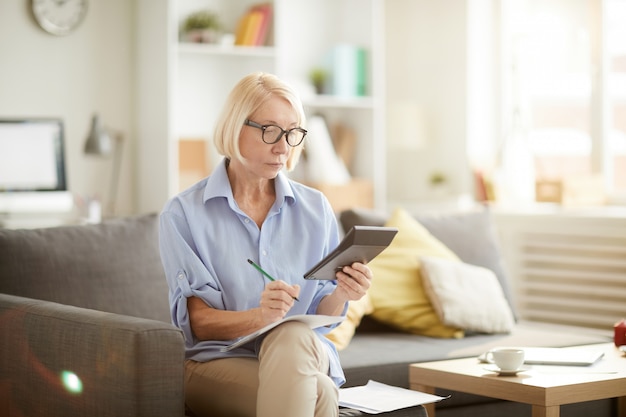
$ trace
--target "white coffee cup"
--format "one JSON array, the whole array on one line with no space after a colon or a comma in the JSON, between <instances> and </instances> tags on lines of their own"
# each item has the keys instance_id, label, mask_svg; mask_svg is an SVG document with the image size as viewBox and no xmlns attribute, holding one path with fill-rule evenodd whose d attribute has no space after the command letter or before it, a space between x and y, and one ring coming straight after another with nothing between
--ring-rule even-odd
<instances>
[{"instance_id":1,"label":"white coffee cup","mask_svg":"<svg viewBox=\"0 0 626 417\"><path fill-rule=\"evenodd\" d=\"M521 367L524 361L524 350L517 348L496 348L491 350L487 354L487 360L494 363L500 370L507 371L516 371Z\"/></svg>"}]
</instances>

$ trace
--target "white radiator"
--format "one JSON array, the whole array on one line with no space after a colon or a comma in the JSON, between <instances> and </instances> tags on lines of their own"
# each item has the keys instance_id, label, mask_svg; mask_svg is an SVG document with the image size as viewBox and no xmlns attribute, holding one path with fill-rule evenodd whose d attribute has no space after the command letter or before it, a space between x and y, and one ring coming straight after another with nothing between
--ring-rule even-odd
<instances>
[{"instance_id":1,"label":"white radiator","mask_svg":"<svg viewBox=\"0 0 626 417\"><path fill-rule=\"evenodd\" d=\"M602 216L571 212L564 214L511 214L497 213L496 218L507 269L513 281L516 310L521 319L582 326L609 330L616 321L626 317L626 216Z\"/></svg>"}]
</instances>

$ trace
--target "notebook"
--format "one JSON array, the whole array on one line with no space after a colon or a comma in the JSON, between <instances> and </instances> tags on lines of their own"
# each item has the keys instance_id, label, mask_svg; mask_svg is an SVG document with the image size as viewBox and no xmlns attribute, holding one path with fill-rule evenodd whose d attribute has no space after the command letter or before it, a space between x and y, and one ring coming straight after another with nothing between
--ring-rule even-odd
<instances>
[{"instance_id":1,"label":"notebook","mask_svg":"<svg viewBox=\"0 0 626 417\"><path fill-rule=\"evenodd\" d=\"M220 348L220 352L226 352L243 345L253 340L269 331L280 324L290 321L299 321L305 323L312 329L329 325L339 323L345 319L345 316L336 316L304 314L287 317L266 326L246 336L240 338L235 342L229 345Z\"/></svg>"},{"instance_id":2,"label":"notebook","mask_svg":"<svg viewBox=\"0 0 626 417\"><path fill-rule=\"evenodd\" d=\"M586 366L593 364L599 360L604 354L603 350L588 348L539 348L535 347L531 348L523 348L525 352L524 364L550 365Z\"/></svg>"},{"instance_id":3,"label":"notebook","mask_svg":"<svg viewBox=\"0 0 626 417\"><path fill-rule=\"evenodd\" d=\"M533 365L552 365L575 366L588 366L593 364L603 357L604 353L603 350L591 348L555 348L533 347L521 347L525 352L524 364ZM484 362L489 362L486 358L486 353L479 355L479 359Z\"/></svg>"}]
</instances>

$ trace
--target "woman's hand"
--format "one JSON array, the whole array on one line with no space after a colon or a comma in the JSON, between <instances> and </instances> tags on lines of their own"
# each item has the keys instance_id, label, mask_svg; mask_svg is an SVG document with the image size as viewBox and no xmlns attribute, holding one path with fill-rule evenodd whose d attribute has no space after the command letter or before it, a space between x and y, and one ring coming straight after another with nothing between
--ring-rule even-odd
<instances>
[{"instance_id":1,"label":"woman's hand","mask_svg":"<svg viewBox=\"0 0 626 417\"><path fill-rule=\"evenodd\" d=\"M368 266L358 262L356 262L351 265L343 267L342 270L337 272L336 275L338 285L335 291L340 296L346 301L359 300L366 294L371 285L371 281L373 276L372 272Z\"/></svg>"},{"instance_id":2,"label":"woman's hand","mask_svg":"<svg viewBox=\"0 0 626 417\"><path fill-rule=\"evenodd\" d=\"M338 315L342 313L346 302L358 300L365 296L371 285L373 274L368 266L360 262L356 262L349 266L346 266L336 273L336 277L338 285L332 293L324 298L320 303L317 310L317 314L334 315Z\"/></svg>"},{"instance_id":3,"label":"woman's hand","mask_svg":"<svg viewBox=\"0 0 626 417\"><path fill-rule=\"evenodd\" d=\"M266 325L277 321L283 318L292 307L300 291L299 285L289 285L283 281L272 281L266 285L264 290L261 294L260 304L261 316L262 322Z\"/></svg>"},{"instance_id":4,"label":"woman's hand","mask_svg":"<svg viewBox=\"0 0 626 417\"><path fill-rule=\"evenodd\" d=\"M187 304L191 327L196 337L201 340L228 340L248 334L283 318L292 306L300 291L300 287L296 285L291 286L283 281L275 281L267 284L261 295L259 307L243 311L236 311L220 310L209 307L202 299L195 297L187 298Z\"/></svg>"}]
</instances>

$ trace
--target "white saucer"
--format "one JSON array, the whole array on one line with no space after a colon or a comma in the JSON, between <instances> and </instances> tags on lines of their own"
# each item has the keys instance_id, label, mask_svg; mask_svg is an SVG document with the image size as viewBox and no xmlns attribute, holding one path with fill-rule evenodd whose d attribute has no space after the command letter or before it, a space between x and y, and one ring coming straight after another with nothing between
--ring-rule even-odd
<instances>
[{"instance_id":1,"label":"white saucer","mask_svg":"<svg viewBox=\"0 0 626 417\"><path fill-rule=\"evenodd\" d=\"M502 376L513 376L521 372L527 371L530 370L530 366L524 366L524 365L519 368L515 370L503 370L498 367L494 364L492 364L484 366L484 369L491 372L495 372Z\"/></svg>"}]
</instances>

